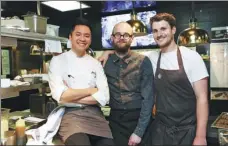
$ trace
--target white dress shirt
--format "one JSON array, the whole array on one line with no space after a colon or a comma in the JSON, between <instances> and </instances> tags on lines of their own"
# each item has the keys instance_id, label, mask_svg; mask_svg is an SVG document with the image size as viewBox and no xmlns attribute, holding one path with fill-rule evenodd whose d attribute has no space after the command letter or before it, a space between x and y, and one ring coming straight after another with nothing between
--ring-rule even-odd
<instances>
[{"instance_id":1,"label":"white dress shirt","mask_svg":"<svg viewBox=\"0 0 228 146\"><path fill-rule=\"evenodd\" d=\"M101 63L92 57L88 55L87 54L82 57L78 57L72 50L69 51L64 53L58 56L53 57L50 63L49 72L48 71L49 79L49 85L51 89L52 96L58 103L60 100L60 98L64 91L65 91L69 88L76 89L83 89L92 87L93 88L98 88L98 91L94 94L92 96L99 104L103 106L107 104L108 103L110 98L108 85L106 76L105 75ZM64 84L64 80L67 83L68 87Z\"/></svg>"}]
</instances>

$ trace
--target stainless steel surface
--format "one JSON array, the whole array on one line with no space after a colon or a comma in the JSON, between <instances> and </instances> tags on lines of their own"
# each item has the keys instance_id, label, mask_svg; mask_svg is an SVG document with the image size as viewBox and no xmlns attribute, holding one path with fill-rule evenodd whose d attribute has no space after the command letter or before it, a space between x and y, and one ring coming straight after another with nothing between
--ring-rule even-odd
<instances>
[{"instance_id":1,"label":"stainless steel surface","mask_svg":"<svg viewBox=\"0 0 228 146\"><path fill-rule=\"evenodd\" d=\"M38 83L40 84L34 84L27 86L21 86L13 87L5 88L1 88L1 99L9 98L19 96L19 94L21 91L25 91L35 89L37 89L44 88L42 87L46 85L42 83Z\"/></svg>"},{"instance_id":2,"label":"stainless steel surface","mask_svg":"<svg viewBox=\"0 0 228 146\"><path fill-rule=\"evenodd\" d=\"M228 129L228 113L226 112L222 112L212 124L211 127L217 128L221 128Z\"/></svg>"},{"instance_id":3,"label":"stainless steel surface","mask_svg":"<svg viewBox=\"0 0 228 146\"><path fill-rule=\"evenodd\" d=\"M28 27L32 33L33 32L39 33L46 34L47 20L49 18L45 17L36 15L24 15L23 18L24 16L25 27Z\"/></svg>"},{"instance_id":4,"label":"stainless steel surface","mask_svg":"<svg viewBox=\"0 0 228 146\"><path fill-rule=\"evenodd\" d=\"M42 2L38 1L37 2L37 15L39 15L40 17L41 13L41 8L40 3Z\"/></svg>"},{"instance_id":5,"label":"stainless steel surface","mask_svg":"<svg viewBox=\"0 0 228 146\"><path fill-rule=\"evenodd\" d=\"M42 34L31 32L25 32L17 30L4 28L5 27L1 27L1 36L11 37L14 38L18 38L30 40L37 40L44 41L45 39L54 40L60 40L61 42L66 44L68 40L67 38L61 37L50 36Z\"/></svg>"}]
</instances>

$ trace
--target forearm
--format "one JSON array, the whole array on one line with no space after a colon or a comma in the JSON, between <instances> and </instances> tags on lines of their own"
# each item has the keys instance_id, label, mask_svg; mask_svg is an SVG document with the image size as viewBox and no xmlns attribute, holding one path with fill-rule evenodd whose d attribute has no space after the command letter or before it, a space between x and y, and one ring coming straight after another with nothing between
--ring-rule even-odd
<instances>
[{"instance_id":1,"label":"forearm","mask_svg":"<svg viewBox=\"0 0 228 146\"><path fill-rule=\"evenodd\" d=\"M89 96L82 98L78 100L73 101L74 103L85 104L90 105L94 105L98 104L97 100L95 100L92 96Z\"/></svg>"},{"instance_id":2,"label":"forearm","mask_svg":"<svg viewBox=\"0 0 228 146\"><path fill-rule=\"evenodd\" d=\"M144 100L143 102L142 100L142 105L140 115L137 126L134 131L134 132L137 136L142 137L145 131L145 130L147 127L152 115L151 111L152 109L152 101L150 100Z\"/></svg>"},{"instance_id":3,"label":"forearm","mask_svg":"<svg viewBox=\"0 0 228 146\"><path fill-rule=\"evenodd\" d=\"M80 89L76 89L68 88L66 91L65 90L61 96L60 101L63 102L70 102L74 101L79 100L88 96L92 95L96 89L97 88L92 88Z\"/></svg>"},{"instance_id":4,"label":"forearm","mask_svg":"<svg viewBox=\"0 0 228 146\"><path fill-rule=\"evenodd\" d=\"M206 137L207 126L208 116L208 103L207 98L198 98L197 101L197 112L196 110L197 114L196 112L197 116L197 124L196 137Z\"/></svg>"}]
</instances>

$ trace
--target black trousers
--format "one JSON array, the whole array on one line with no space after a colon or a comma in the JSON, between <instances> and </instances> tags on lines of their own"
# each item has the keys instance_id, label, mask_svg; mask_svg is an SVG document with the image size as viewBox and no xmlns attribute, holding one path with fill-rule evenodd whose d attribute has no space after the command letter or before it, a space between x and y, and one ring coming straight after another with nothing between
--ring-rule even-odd
<instances>
[{"instance_id":1,"label":"black trousers","mask_svg":"<svg viewBox=\"0 0 228 146\"><path fill-rule=\"evenodd\" d=\"M113 140L109 138L101 137L97 136L84 133L76 133L72 135L66 139L65 144L67 146L96 146L114 146L114 144Z\"/></svg>"}]
</instances>

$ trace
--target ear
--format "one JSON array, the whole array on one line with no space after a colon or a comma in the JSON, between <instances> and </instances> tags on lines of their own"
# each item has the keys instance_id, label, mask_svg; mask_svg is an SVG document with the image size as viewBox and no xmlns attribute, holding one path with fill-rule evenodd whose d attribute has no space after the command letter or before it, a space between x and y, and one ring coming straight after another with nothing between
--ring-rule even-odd
<instances>
[{"instance_id":1,"label":"ear","mask_svg":"<svg viewBox=\"0 0 228 146\"><path fill-rule=\"evenodd\" d=\"M174 35L176 32L176 27L174 25L172 29L172 34Z\"/></svg>"},{"instance_id":2,"label":"ear","mask_svg":"<svg viewBox=\"0 0 228 146\"><path fill-rule=\"evenodd\" d=\"M134 34L133 36L132 34L131 40L132 42L134 38Z\"/></svg>"},{"instance_id":3,"label":"ear","mask_svg":"<svg viewBox=\"0 0 228 146\"><path fill-rule=\"evenodd\" d=\"M111 40L113 43L114 40L114 36L112 34L111 36Z\"/></svg>"}]
</instances>

